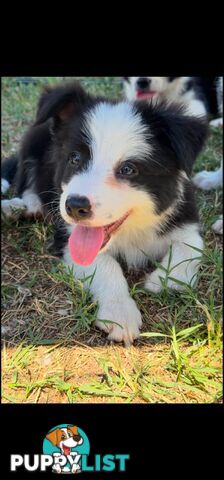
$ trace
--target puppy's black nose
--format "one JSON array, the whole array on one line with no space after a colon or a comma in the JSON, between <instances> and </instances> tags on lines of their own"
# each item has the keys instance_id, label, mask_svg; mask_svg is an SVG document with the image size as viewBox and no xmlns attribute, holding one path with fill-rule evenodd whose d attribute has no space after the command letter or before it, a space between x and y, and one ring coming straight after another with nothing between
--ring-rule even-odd
<instances>
[{"instance_id":1,"label":"puppy's black nose","mask_svg":"<svg viewBox=\"0 0 224 480\"><path fill-rule=\"evenodd\" d=\"M86 219L91 217L92 213L91 209L91 205L87 197L77 196L69 196L66 201L65 204L66 211L68 215L76 220L81 220Z\"/></svg>"},{"instance_id":2,"label":"puppy's black nose","mask_svg":"<svg viewBox=\"0 0 224 480\"><path fill-rule=\"evenodd\" d=\"M151 81L151 80L146 77L139 77L136 83L138 89L141 90L145 90L149 89L149 88Z\"/></svg>"}]
</instances>

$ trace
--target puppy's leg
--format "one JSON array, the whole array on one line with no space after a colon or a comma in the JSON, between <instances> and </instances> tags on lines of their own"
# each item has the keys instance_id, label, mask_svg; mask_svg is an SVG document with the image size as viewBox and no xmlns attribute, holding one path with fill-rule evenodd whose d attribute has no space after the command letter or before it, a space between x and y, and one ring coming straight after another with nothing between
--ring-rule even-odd
<instances>
[{"instance_id":1,"label":"puppy's leg","mask_svg":"<svg viewBox=\"0 0 224 480\"><path fill-rule=\"evenodd\" d=\"M134 301L129 295L128 286L120 266L116 260L108 254L100 254L94 262L89 267L83 267L73 263L71 259L67 247L64 254L64 262L71 268L73 264L75 278L86 278L92 275L92 278L83 284L89 287L94 299L99 302L98 318L95 325L109 334L108 339L118 341L124 341L126 345L132 343L134 339L138 337L140 328L142 323L141 315Z\"/></svg>"},{"instance_id":2,"label":"puppy's leg","mask_svg":"<svg viewBox=\"0 0 224 480\"><path fill-rule=\"evenodd\" d=\"M197 187L202 189L204 190L208 190L216 188L220 186L222 186L223 180L223 165L221 161L221 165L219 169L213 172L211 171L202 171L196 174L193 178L193 182Z\"/></svg>"},{"instance_id":3,"label":"puppy's leg","mask_svg":"<svg viewBox=\"0 0 224 480\"><path fill-rule=\"evenodd\" d=\"M10 199L3 199L1 202L1 207L2 211L7 217L11 217L16 218L22 213L26 211L26 207L24 202L22 198L16 197L14 197Z\"/></svg>"},{"instance_id":4,"label":"puppy's leg","mask_svg":"<svg viewBox=\"0 0 224 480\"><path fill-rule=\"evenodd\" d=\"M26 215L29 216L40 214L42 214L42 205L41 201L39 197L36 193L32 191L32 188L25 190L23 194L22 193L22 198L26 206L27 212L26 210Z\"/></svg>"},{"instance_id":5,"label":"puppy's leg","mask_svg":"<svg viewBox=\"0 0 224 480\"><path fill-rule=\"evenodd\" d=\"M196 276L199 266L201 253L193 248L194 247L202 250L203 246L203 241L198 230L198 225L194 224L190 224L181 228L175 229L170 237L170 244L171 248L161 262L162 269L158 267L158 268L146 277L145 288L154 292L160 292L163 288L164 281L168 288L179 290L185 290L185 286L176 282L168 277L172 277L176 280L192 286L196 280Z\"/></svg>"},{"instance_id":6,"label":"puppy's leg","mask_svg":"<svg viewBox=\"0 0 224 480\"><path fill-rule=\"evenodd\" d=\"M42 214L42 205L39 196L30 189L26 189L22 194L22 198L14 197L8 200L5 199L1 201L1 207L4 214L8 217L18 218L21 213L26 216L30 216L40 214Z\"/></svg>"}]
</instances>

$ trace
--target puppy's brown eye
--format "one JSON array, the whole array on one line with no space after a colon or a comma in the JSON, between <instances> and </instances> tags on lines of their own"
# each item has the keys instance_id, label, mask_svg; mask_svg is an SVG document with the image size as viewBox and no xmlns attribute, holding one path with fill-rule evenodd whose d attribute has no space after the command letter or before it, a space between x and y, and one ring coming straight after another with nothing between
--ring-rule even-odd
<instances>
[{"instance_id":1,"label":"puppy's brown eye","mask_svg":"<svg viewBox=\"0 0 224 480\"><path fill-rule=\"evenodd\" d=\"M71 165L78 167L80 163L81 159L79 152L71 152L69 156L69 161Z\"/></svg>"},{"instance_id":2,"label":"puppy's brown eye","mask_svg":"<svg viewBox=\"0 0 224 480\"><path fill-rule=\"evenodd\" d=\"M125 176L129 177L136 176L138 174L138 170L136 166L130 162L125 162L119 169L117 173L120 176Z\"/></svg>"}]
</instances>

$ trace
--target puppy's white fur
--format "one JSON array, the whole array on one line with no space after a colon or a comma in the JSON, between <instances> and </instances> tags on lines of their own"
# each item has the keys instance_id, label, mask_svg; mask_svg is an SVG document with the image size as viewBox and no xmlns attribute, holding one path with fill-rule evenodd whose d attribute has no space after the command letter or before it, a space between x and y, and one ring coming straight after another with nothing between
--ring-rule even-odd
<instances>
[{"instance_id":1,"label":"puppy's white fur","mask_svg":"<svg viewBox=\"0 0 224 480\"><path fill-rule=\"evenodd\" d=\"M38 195L34 193L31 189L28 189L23 192L22 198L16 197L9 199L3 199L1 202L1 207L4 214L9 217L16 217L23 210L27 216L34 215L38 213L42 213L42 205Z\"/></svg>"},{"instance_id":2,"label":"puppy's white fur","mask_svg":"<svg viewBox=\"0 0 224 480\"><path fill-rule=\"evenodd\" d=\"M1 181L1 190L2 194L5 194L8 190L10 186L9 182L6 179L2 178Z\"/></svg>"},{"instance_id":3,"label":"puppy's white fur","mask_svg":"<svg viewBox=\"0 0 224 480\"><path fill-rule=\"evenodd\" d=\"M214 232L220 235L224 234L223 233L223 217L221 214L219 218L212 226L212 230L213 228Z\"/></svg>"},{"instance_id":4,"label":"puppy's white fur","mask_svg":"<svg viewBox=\"0 0 224 480\"><path fill-rule=\"evenodd\" d=\"M223 182L223 166L221 162L221 166L218 170L214 171L202 171L196 174L193 179L193 183L199 188L203 189L204 190L209 190L222 186Z\"/></svg>"}]
</instances>

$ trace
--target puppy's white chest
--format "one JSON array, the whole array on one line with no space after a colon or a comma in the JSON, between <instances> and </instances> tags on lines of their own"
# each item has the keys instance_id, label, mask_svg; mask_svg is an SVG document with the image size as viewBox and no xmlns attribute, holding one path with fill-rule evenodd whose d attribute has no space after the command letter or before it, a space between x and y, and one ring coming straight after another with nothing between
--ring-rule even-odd
<instances>
[{"instance_id":1,"label":"puppy's white chest","mask_svg":"<svg viewBox=\"0 0 224 480\"><path fill-rule=\"evenodd\" d=\"M151 260L157 260L161 259L166 252L168 247L167 239L158 237L159 236L149 230L140 233L135 236L134 240L130 241L127 237L120 238L118 242L114 243L111 248L111 253L115 256L120 255L126 262L129 268L141 268L146 266L147 262Z\"/></svg>"}]
</instances>

